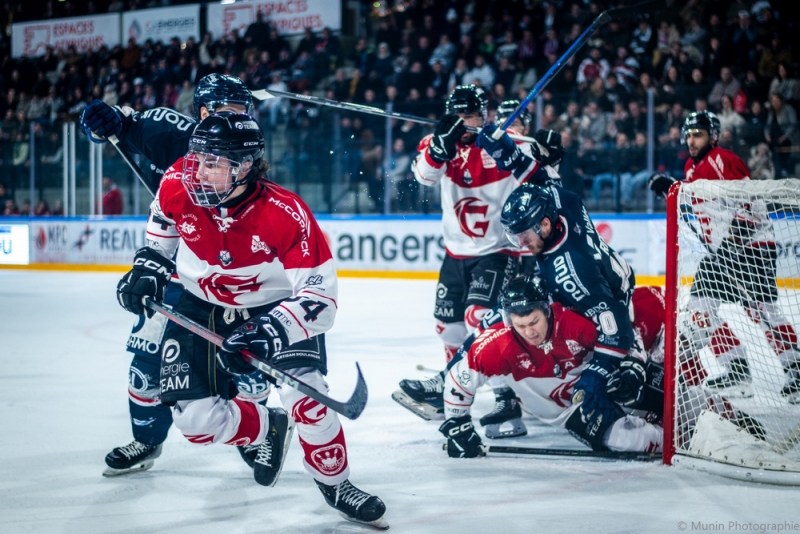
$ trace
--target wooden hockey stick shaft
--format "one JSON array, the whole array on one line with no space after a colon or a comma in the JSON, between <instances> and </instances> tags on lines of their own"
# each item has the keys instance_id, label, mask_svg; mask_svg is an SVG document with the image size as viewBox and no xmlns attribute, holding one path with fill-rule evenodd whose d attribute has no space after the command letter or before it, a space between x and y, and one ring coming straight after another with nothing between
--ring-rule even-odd
<instances>
[{"instance_id":1,"label":"wooden hockey stick shaft","mask_svg":"<svg viewBox=\"0 0 800 534\"><path fill-rule=\"evenodd\" d=\"M357 382L354 392L346 402L337 401L331 398L291 375L275 367L249 351L243 350L239 352L243 359L264 373L304 394L348 418L353 420L358 418L365 408L368 397L367 387L359 365L356 362L357 372ZM182 314L155 302L150 298L146 298L145 303L150 309L164 315L169 319L202 338L221 348L224 338L198 324Z\"/></svg>"}]
</instances>

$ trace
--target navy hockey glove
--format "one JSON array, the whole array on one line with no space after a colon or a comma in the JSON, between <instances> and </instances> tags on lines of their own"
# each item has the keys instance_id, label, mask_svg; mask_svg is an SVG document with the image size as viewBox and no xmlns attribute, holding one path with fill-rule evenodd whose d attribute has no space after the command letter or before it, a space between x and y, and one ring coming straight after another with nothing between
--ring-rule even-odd
<instances>
[{"instance_id":1,"label":"navy hockey glove","mask_svg":"<svg viewBox=\"0 0 800 534\"><path fill-rule=\"evenodd\" d=\"M79 126L82 132L92 141L96 143L103 143L112 135L117 136L122 130L122 120L118 110L114 107L107 104L100 100L94 100L83 109L79 121Z\"/></svg>"},{"instance_id":2,"label":"navy hockey glove","mask_svg":"<svg viewBox=\"0 0 800 534\"><path fill-rule=\"evenodd\" d=\"M244 358L237 353L229 352L220 348L216 353L217 365L218 367L230 375L237 376L249 375L255 371L254 367L243 359Z\"/></svg>"},{"instance_id":3,"label":"navy hockey glove","mask_svg":"<svg viewBox=\"0 0 800 534\"><path fill-rule=\"evenodd\" d=\"M465 415L448 419L439 427L439 431L447 438L447 448L448 456L452 458L472 458L485 455L485 451L480 437L476 432L470 415Z\"/></svg>"},{"instance_id":4,"label":"navy hockey glove","mask_svg":"<svg viewBox=\"0 0 800 534\"><path fill-rule=\"evenodd\" d=\"M125 310L138 315L146 313L148 318L153 316L154 311L144 305L143 298L150 297L158 303L163 302L166 292L167 286L175 269L175 263L148 247L143 247L137 251L134 257L133 267L119 282L117 288L117 297L120 304Z\"/></svg>"},{"instance_id":5,"label":"navy hockey glove","mask_svg":"<svg viewBox=\"0 0 800 534\"><path fill-rule=\"evenodd\" d=\"M466 130L462 118L455 114L445 114L437 125L430 143L429 152L431 159L437 163L442 164L456 157L456 143L462 136Z\"/></svg>"},{"instance_id":6,"label":"navy hockey glove","mask_svg":"<svg viewBox=\"0 0 800 534\"><path fill-rule=\"evenodd\" d=\"M477 139L476 144L478 147L484 149L497 163L499 169L506 171L513 171L522 164L530 164L531 160L510 137L505 131L499 139L496 139L492 136L498 127L494 124L489 124L483 127Z\"/></svg>"},{"instance_id":7,"label":"navy hockey glove","mask_svg":"<svg viewBox=\"0 0 800 534\"><path fill-rule=\"evenodd\" d=\"M268 361L288 346L288 338L283 326L272 316L267 314L254 317L235 329L232 334L223 341L223 350L230 352L237 352L241 350L248 350Z\"/></svg>"},{"instance_id":8,"label":"navy hockey glove","mask_svg":"<svg viewBox=\"0 0 800 534\"><path fill-rule=\"evenodd\" d=\"M646 379L646 375L644 362L640 359L634 356L628 355L621 361L619 369L612 373L607 383L607 391L613 400L623 406L628 407L635 407L639 405L643 399L644 395L644 387Z\"/></svg>"},{"instance_id":9,"label":"navy hockey glove","mask_svg":"<svg viewBox=\"0 0 800 534\"><path fill-rule=\"evenodd\" d=\"M658 196L659 196L665 199L671 186L678 180L668 175L660 173L655 173L648 179L648 187Z\"/></svg>"},{"instance_id":10,"label":"navy hockey glove","mask_svg":"<svg viewBox=\"0 0 800 534\"><path fill-rule=\"evenodd\" d=\"M543 165L555 166L564 158L565 150L561 142L561 135L557 132L553 130L541 129L534 134L535 143L532 143L532 151L534 158Z\"/></svg>"},{"instance_id":11,"label":"navy hockey glove","mask_svg":"<svg viewBox=\"0 0 800 534\"><path fill-rule=\"evenodd\" d=\"M615 366L611 361L595 355L591 361L587 364L573 390L572 403L580 405L581 421L599 426L606 422L616 418L619 408L612 400L607 392L607 385L609 377L613 371Z\"/></svg>"}]
</instances>

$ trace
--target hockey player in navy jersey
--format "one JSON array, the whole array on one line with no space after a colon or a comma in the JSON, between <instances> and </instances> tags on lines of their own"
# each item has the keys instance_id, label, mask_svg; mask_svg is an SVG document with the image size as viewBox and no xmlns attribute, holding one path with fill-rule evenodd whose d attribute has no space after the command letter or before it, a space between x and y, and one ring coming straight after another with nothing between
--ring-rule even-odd
<instances>
[{"instance_id":1,"label":"hockey player in navy jersey","mask_svg":"<svg viewBox=\"0 0 800 534\"><path fill-rule=\"evenodd\" d=\"M175 425L193 444L256 445L260 460L254 470L256 482L270 487L277 482L296 423L305 466L316 482L327 503L351 521L386 529L383 501L351 485L345 435L336 413L288 385L277 388L285 410L239 399L234 378L255 370L237 352L246 349L318 390L327 393L327 359L324 334L332 327L338 307L338 281L329 246L312 213L299 197L267 179L263 136L257 123L249 115L221 112L202 120L189 140L189 153L167 170L152 205L147 227L147 245L136 252L132 270L119 281L117 298L126 311L143 314L145 296L162 301L172 272L177 272L185 288L174 307L177 311L225 337L224 351L171 321L167 326L161 363L160 384L162 402L171 406Z\"/></svg>"},{"instance_id":2,"label":"hockey player in navy jersey","mask_svg":"<svg viewBox=\"0 0 800 534\"><path fill-rule=\"evenodd\" d=\"M199 121L216 111L248 112L252 110L252 98L249 90L240 79L228 75L210 74L199 81L194 93L194 119L162 107L139 113L128 107L113 107L97 99L86 107L80 118L80 128L93 142L104 143L112 136L119 138L119 146L129 154L140 154L151 162L148 184L152 192L158 189L165 170L186 153L189 139ZM142 314L134 326L127 343L128 349L133 355L129 375L129 410L134 441L127 445L114 448L105 458L107 466L104 476L114 476L149 469L159 455L173 420L169 408L161 404L158 384L162 343L166 320L161 316L148 317ZM259 372L239 379L240 394L255 402L264 402L269 392L269 384ZM182 288L176 278L169 284L167 300L170 304L176 302ZM239 449L245 461L252 467L257 459L256 447L247 446Z\"/></svg>"}]
</instances>

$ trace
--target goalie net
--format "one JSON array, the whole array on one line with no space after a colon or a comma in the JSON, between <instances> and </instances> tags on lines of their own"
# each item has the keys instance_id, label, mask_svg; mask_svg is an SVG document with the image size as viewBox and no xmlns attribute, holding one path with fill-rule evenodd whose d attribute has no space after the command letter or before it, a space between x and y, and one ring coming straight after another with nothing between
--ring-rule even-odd
<instances>
[{"instance_id":1,"label":"goalie net","mask_svg":"<svg viewBox=\"0 0 800 534\"><path fill-rule=\"evenodd\" d=\"M675 185L670 191L667 202L667 234L665 358L665 410L664 463L687 465L734 478L784 484L800 484L800 393L792 395L793 362L800 358L796 331L800 330L800 179L773 181L700 181Z\"/></svg>"}]
</instances>

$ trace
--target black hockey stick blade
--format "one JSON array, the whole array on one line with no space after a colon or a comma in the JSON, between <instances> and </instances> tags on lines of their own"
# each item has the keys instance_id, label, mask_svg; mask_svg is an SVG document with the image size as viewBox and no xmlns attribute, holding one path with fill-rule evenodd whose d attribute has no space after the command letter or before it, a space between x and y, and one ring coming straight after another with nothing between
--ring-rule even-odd
<instances>
[{"instance_id":1,"label":"black hockey stick blade","mask_svg":"<svg viewBox=\"0 0 800 534\"><path fill-rule=\"evenodd\" d=\"M246 361L264 373L289 386L352 420L357 419L361 414L366 406L368 398L367 386L359 365L356 362L357 372L357 383L354 391L348 400L344 402L336 401L291 375L275 367L249 351L244 350L239 352ZM148 308L164 315L169 319L202 338L221 348L224 338L193 321L187 317L146 297L145 302Z\"/></svg>"},{"instance_id":2,"label":"black hockey stick blade","mask_svg":"<svg viewBox=\"0 0 800 534\"><path fill-rule=\"evenodd\" d=\"M662 457L662 453L630 452L604 451L561 449L520 447L508 446L488 446L487 451L490 454L504 454L561 457L584 458L593 458L609 460L650 461L661 461Z\"/></svg>"}]
</instances>

